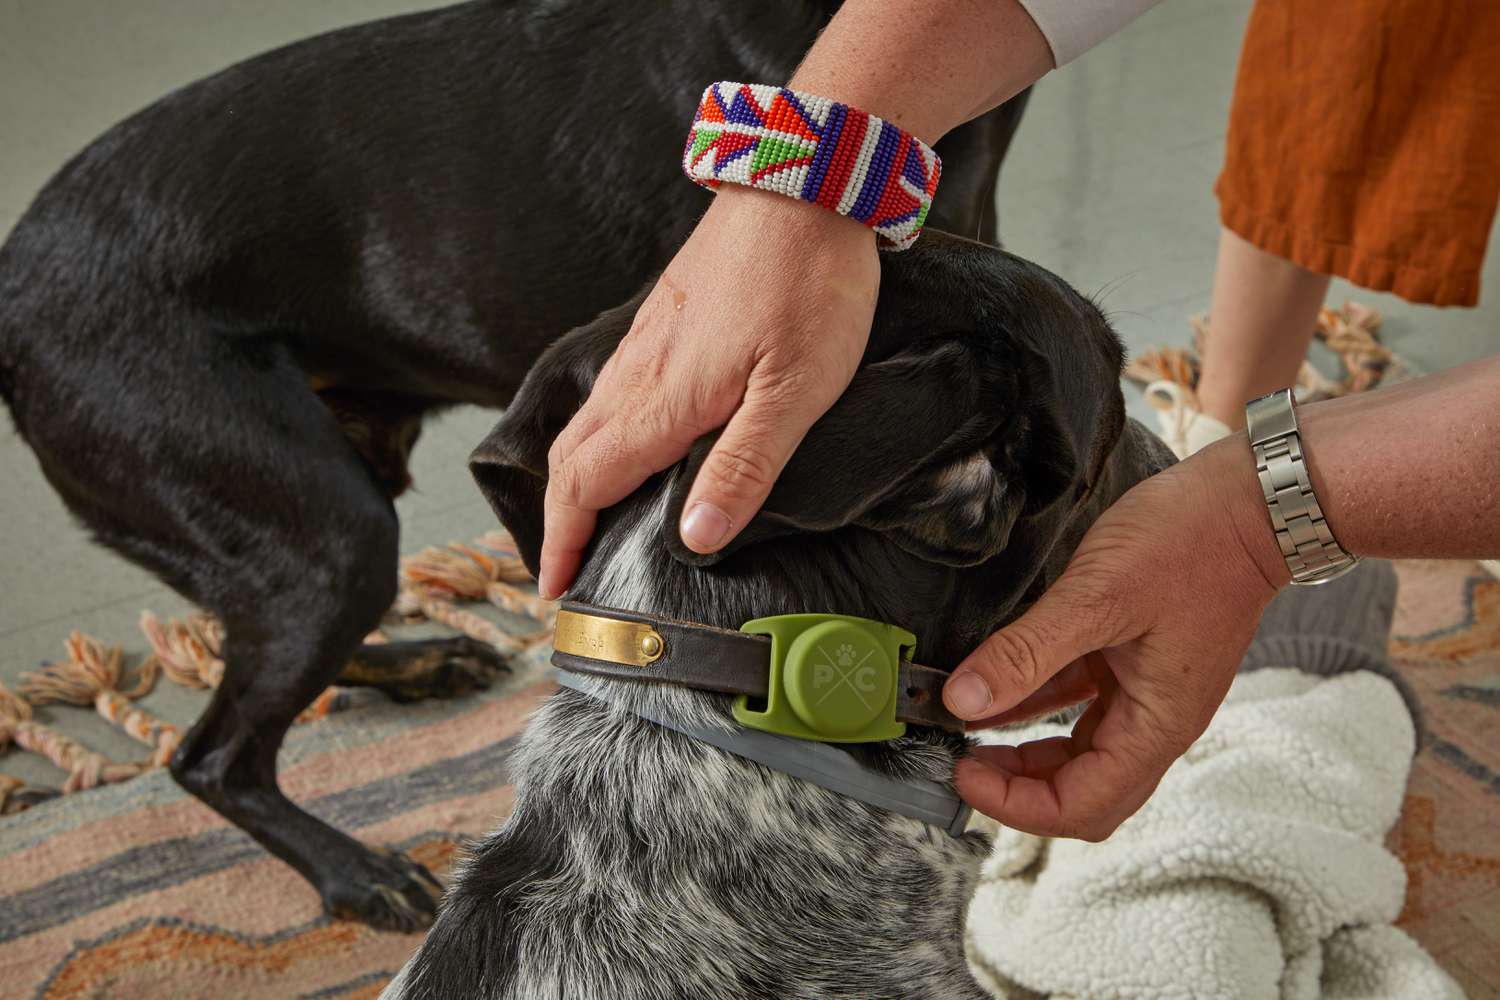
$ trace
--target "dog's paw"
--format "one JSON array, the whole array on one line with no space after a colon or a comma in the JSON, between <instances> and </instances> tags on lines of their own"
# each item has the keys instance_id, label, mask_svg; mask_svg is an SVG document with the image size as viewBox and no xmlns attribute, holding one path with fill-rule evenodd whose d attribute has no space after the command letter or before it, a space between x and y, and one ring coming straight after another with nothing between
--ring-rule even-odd
<instances>
[{"instance_id":1,"label":"dog's paw","mask_svg":"<svg viewBox=\"0 0 1500 1000\"><path fill-rule=\"evenodd\" d=\"M336 918L359 921L380 930L410 933L432 926L443 890L441 883L423 866L398 852L372 848L353 864L340 867L336 880L321 891L325 911Z\"/></svg>"},{"instance_id":2,"label":"dog's paw","mask_svg":"<svg viewBox=\"0 0 1500 1000\"><path fill-rule=\"evenodd\" d=\"M496 679L510 669L504 656L489 644L464 636L452 638L425 640L365 648L361 655L367 675L363 682L377 687L399 704L435 698L444 699L460 697L488 688Z\"/></svg>"},{"instance_id":3,"label":"dog's paw","mask_svg":"<svg viewBox=\"0 0 1500 1000\"><path fill-rule=\"evenodd\" d=\"M489 644L465 636L445 641L446 645L434 650L435 655L419 697L432 698L450 698L459 697L487 688L501 675L510 671L506 658Z\"/></svg>"}]
</instances>

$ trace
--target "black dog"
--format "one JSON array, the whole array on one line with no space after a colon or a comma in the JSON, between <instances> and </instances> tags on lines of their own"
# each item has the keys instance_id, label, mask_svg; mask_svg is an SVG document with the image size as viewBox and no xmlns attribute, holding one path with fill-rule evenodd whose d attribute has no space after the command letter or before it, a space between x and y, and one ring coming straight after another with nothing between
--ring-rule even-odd
<instances>
[{"instance_id":1,"label":"black dog","mask_svg":"<svg viewBox=\"0 0 1500 1000\"><path fill-rule=\"evenodd\" d=\"M644 720L676 720L710 733L731 727L728 696L652 683L650 665L628 680L591 680L591 694L562 690L533 719L515 759L517 802L509 822L464 860L429 939L384 995L392 1000L657 1000L661 998L986 998L969 975L962 950L964 915L989 841L979 834L951 837L941 829L819 788ZM1060 573L1082 533L1124 490L1173 461L1162 442L1123 417L1119 343L1096 308L1043 269L989 247L928 232L910 253L885 258L873 336L851 387L804 439L761 513L726 553L703 558L682 547L675 526L707 442L603 516L595 545L570 596L586 603L728 628L765 615L837 611L901 625L918 634L916 660L945 670L1030 603ZM475 459L479 481L532 566L538 556L547 449L630 324L633 303L564 338L544 355ZM965 741L935 728L909 728L905 737L860 748L865 763L892 776L948 782Z\"/></svg>"},{"instance_id":2,"label":"black dog","mask_svg":"<svg viewBox=\"0 0 1500 1000\"><path fill-rule=\"evenodd\" d=\"M0 392L49 480L93 535L221 618L227 630L225 680L171 765L179 782L304 875L330 910L396 929L429 921L439 887L408 858L371 850L298 809L276 788L275 757L289 723L357 655L354 682L382 684L402 696L460 690L496 669L493 655L466 641L357 652L394 597L398 531L391 497L406 484L406 456L427 413L460 402L503 407L547 344L633 294L682 242L707 200L681 176L676 158L701 89L712 80L785 81L831 12L803 2L610 4L541 0L533 3L476 2L338 31L261 56L172 94L107 132L49 182L0 251ZM1021 99L954 132L937 147L947 166L931 224L993 240L996 171L1020 115Z\"/></svg>"}]
</instances>

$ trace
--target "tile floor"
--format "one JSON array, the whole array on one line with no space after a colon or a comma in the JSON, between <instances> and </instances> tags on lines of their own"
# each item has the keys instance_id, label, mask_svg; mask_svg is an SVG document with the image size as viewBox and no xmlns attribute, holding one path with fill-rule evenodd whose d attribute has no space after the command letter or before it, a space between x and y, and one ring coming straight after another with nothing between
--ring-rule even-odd
<instances>
[{"instance_id":1,"label":"tile floor","mask_svg":"<svg viewBox=\"0 0 1500 1000\"><path fill-rule=\"evenodd\" d=\"M1187 338L1186 314L1207 308L1217 230L1212 185L1219 164L1235 59L1250 0L1169 0L1119 36L1040 84L1002 177L1002 231L1011 250L1039 261L1089 293L1101 292L1105 306L1131 349ZM337 25L434 4L395 0L151 0L0 0L0 233L8 229L49 174L108 125L166 92L235 60ZM69 518L21 442L0 422L0 679L11 684L19 673L59 654L72 627L141 648L135 623L141 608L180 613L186 604L148 575L93 545ZM494 523L465 471L464 459L494 415L463 409L429 426L414 460L418 490L400 501L404 549L474 536ZM1385 295L1356 294L1387 312L1387 341L1423 371L1445 367L1500 349L1500 253L1487 268L1488 302L1471 312L1414 307ZM86 713L64 710L71 730L105 751L136 755L124 737ZM193 718L202 696L164 683L147 705L179 723ZM10 753L0 766L17 776L54 783L57 774L30 755ZM1339 284L1331 297L1339 302L1351 290ZM1147 413L1132 393L1132 409Z\"/></svg>"}]
</instances>

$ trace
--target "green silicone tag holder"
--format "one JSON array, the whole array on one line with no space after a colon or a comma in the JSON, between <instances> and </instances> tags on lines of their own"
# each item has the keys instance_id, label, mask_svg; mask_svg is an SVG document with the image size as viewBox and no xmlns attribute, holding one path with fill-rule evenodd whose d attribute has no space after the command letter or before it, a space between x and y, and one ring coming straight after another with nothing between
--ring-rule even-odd
<instances>
[{"instance_id":1,"label":"green silicone tag holder","mask_svg":"<svg viewBox=\"0 0 1500 1000\"><path fill-rule=\"evenodd\" d=\"M772 646L767 703L763 712L751 709L747 695L736 698L732 714L744 726L786 736L829 743L856 743L888 740L905 735L906 725L896 720L900 661L915 651L916 639L911 632L889 624L856 617L825 614L797 614L760 618L745 623L740 631L769 636Z\"/></svg>"}]
</instances>

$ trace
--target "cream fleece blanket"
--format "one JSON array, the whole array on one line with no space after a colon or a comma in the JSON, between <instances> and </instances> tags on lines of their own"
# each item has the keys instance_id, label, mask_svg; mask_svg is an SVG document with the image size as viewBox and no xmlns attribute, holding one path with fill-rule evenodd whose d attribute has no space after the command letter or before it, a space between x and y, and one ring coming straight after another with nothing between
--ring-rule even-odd
<instances>
[{"instance_id":1,"label":"cream fleece blanket","mask_svg":"<svg viewBox=\"0 0 1500 1000\"><path fill-rule=\"evenodd\" d=\"M1136 998L1279 998L1283 1000L1443 1000L1464 994L1412 939L1393 926L1405 894L1405 870L1382 842L1398 815L1415 742L1412 718L1390 681L1365 670L1322 679L1286 668L1241 674L1209 730L1169 772L1148 804L1103 844L1043 839L1002 829L968 915L968 953L978 980L1006 1000ZM1038 725L1020 738L1058 735L1064 727Z\"/></svg>"}]
</instances>

